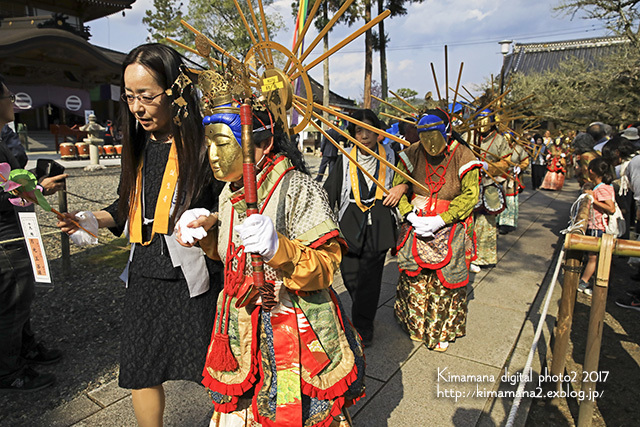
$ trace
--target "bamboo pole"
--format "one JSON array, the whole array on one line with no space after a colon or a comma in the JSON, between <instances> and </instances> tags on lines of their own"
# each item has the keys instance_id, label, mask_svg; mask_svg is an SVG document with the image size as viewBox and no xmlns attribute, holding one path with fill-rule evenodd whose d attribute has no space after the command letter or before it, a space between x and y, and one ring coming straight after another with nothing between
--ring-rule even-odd
<instances>
[{"instance_id":1,"label":"bamboo pole","mask_svg":"<svg viewBox=\"0 0 640 427\"><path fill-rule=\"evenodd\" d=\"M313 7L307 18L307 21L298 37L294 46L292 52L295 55L303 41L306 34L310 26L313 21L321 3L322 3L322 0L315 0ZM286 63L282 70L285 74L289 74L289 68L292 62L290 58L288 58ZM337 20L340 16L339 12L334 15L333 19ZM346 2L350 4L353 0L350 2Z\"/></svg>"},{"instance_id":2,"label":"bamboo pole","mask_svg":"<svg viewBox=\"0 0 640 427\"><path fill-rule=\"evenodd\" d=\"M356 159L352 157L349 153L324 130L316 123L312 120L310 123L338 149L348 160L356 165L359 165ZM375 183L385 194L389 194L389 190L385 187L384 183L382 183L363 168L360 168L364 175L365 175ZM343 167L347 167L344 164Z\"/></svg>"},{"instance_id":3,"label":"bamboo pole","mask_svg":"<svg viewBox=\"0 0 640 427\"><path fill-rule=\"evenodd\" d=\"M449 88L448 69L448 48L446 44L444 47L444 55L445 77L445 99L446 105L445 109L448 109L449 93L448 86Z\"/></svg>"},{"instance_id":4,"label":"bamboo pole","mask_svg":"<svg viewBox=\"0 0 640 427\"><path fill-rule=\"evenodd\" d=\"M373 95L372 96L372 97L385 105L386 105L408 116L412 116L412 114L404 110L399 107L395 106L384 100Z\"/></svg>"},{"instance_id":5,"label":"bamboo pole","mask_svg":"<svg viewBox=\"0 0 640 427\"><path fill-rule=\"evenodd\" d=\"M299 62L302 63L313 50L320 42L324 38L325 34L329 32L340 17L341 17L354 1L355 0L346 0L339 10L336 12L332 18L324 27L303 53L299 59ZM294 78L291 79L294 80Z\"/></svg>"},{"instance_id":6,"label":"bamboo pole","mask_svg":"<svg viewBox=\"0 0 640 427\"><path fill-rule=\"evenodd\" d=\"M409 107L415 111L413 112L418 112L418 109L412 105L400 96L394 92L390 90L388 91L393 95L399 100Z\"/></svg>"},{"instance_id":7,"label":"bamboo pole","mask_svg":"<svg viewBox=\"0 0 640 427\"><path fill-rule=\"evenodd\" d=\"M395 172L410 182L415 186L423 190L426 194L430 194L429 189L406 173L387 161L387 160L365 146L350 135L337 127L321 116L314 114L314 116L328 126L334 129L368 154L373 156ZM357 120L334 110L328 109L321 105L314 102L314 106L351 122L366 129L371 130L380 135L389 135L389 134L366 123ZM403 144L408 144L405 140ZM299 100L295 101L302 104Z\"/></svg>"},{"instance_id":8,"label":"bamboo pole","mask_svg":"<svg viewBox=\"0 0 640 427\"><path fill-rule=\"evenodd\" d=\"M462 62L460 65L460 67L456 85L456 88L454 92L454 96L453 100L451 113L454 113L455 109L455 105L457 100L458 92L460 84L463 67L464 63Z\"/></svg>"},{"instance_id":9,"label":"bamboo pole","mask_svg":"<svg viewBox=\"0 0 640 427\"><path fill-rule=\"evenodd\" d=\"M602 234L596 278L596 285L593 289L591 308L587 336L586 351L583 368L586 375L583 381L581 390L585 393L586 397L580 404L577 427L587 427L591 426L595 402L594 394L598 377L598 369L606 304L607 292L613 249L615 242L614 236L609 234Z\"/></svg>"},{"instance_id":10,"label":"bamboo pole","mask_svg":"<svg viewBox=\"0 0 640 427\"><path fill-rule=\"evenodd\" d=\"M442 98L440 92L436 74L435 69L433 63L430 63L432 73L436 90L438 96L438 100L439 102Z\"/></svg>"},{"instance_id":11,"label":"bamboo pole","mask_svg":"<svg viewBox=\"0 0 640 427\"><path fill-rule=\"evenodd\" d=\"M565 255L564 276L561 300L554 335L555 340L553 348L551 370L551 375L559 376L564 373L573 317L577 288L582 270L583 252L574 248L569 243L572 238L586 232L587 224L591 203L588 198L583 198L578 210L576 221L578 228L567 235L565 241L565 247L566 251ZM562 387L562 381L557 381L555 390L560 391Z\"/></svg>"},{"instance_id":12,"label":"bamboo pole","mask_svg":"<svg viewBox=\"0 0 640 427\"><path fill-rule=\"evenodd\" d=\"M307 72L324 61L324 59L330 56L340 49L354 40L368 30L390 15L390 11L386 10L381 14L376 17L346 38L324 53L317 58L308 65L304 67L304 72ZM299 71L290 77L291 80L294 80L300 76L303 72Z\"/></svg>"}]
</instances>

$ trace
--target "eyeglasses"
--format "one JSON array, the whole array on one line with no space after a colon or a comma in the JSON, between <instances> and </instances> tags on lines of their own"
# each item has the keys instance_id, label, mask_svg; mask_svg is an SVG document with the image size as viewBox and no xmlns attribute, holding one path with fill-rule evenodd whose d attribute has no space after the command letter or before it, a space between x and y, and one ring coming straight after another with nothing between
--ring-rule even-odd
<instances>
[{"instance_id":1,"label":"eyeglasses","mask_svg":"<svg viewBox=\"0 0 640 427\"><path fill-rule=\"evenodd\" d=\"M15 95L13 94L9 94L11 95L4 96L0 96L0 100L9 98L11 102L11 103L15 103Z\"/></svg>"},{"instance_id":2,"label":"eyeglasses","mask_svg":"<svg viewBox=\"0 0 640 427\"><path fill-rule=\"evenodd\" d=\"M166 92L162 92L154 96L138 95L134 95L123 93L120 98L125 102L130 105L134 103L136 99L143 105L148 105L152 104L153 100L162 95Z\"/></svg>"}]
</instances>

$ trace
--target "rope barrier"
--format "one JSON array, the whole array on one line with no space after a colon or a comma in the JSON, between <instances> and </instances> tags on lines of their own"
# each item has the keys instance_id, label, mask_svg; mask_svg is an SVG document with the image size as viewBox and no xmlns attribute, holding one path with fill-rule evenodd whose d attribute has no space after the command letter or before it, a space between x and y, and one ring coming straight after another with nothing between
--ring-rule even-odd
<instances>
[{"instance_id":1,"label":"rope barrier","mask_svg":"<svg viewBox=\"0 0 640 427\"><path fill-rule=\"evenodd\" d=\"M559 255L553 277L549 288L545 297L545 302L543 310L540 317L534 338L523 373L528 372L531 368L532 361L542 332L542 328L545 322L548 310L553 292L564 256L565 251L564 246ZM512 406L507 420L506 427L512 427L514 423L516 415L520 405L522 393L526 385L527 380L526 375L523 375L516 392L514 402Z\"/></svg>"}]
</instances>

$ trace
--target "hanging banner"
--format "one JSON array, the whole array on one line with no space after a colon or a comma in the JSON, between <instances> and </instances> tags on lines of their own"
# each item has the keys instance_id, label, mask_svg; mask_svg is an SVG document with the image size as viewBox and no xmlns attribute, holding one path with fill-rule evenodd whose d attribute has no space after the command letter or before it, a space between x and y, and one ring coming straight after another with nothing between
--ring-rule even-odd
<instances>
[{"instance_id":1,"label":"hanging banner","mask_svg":"<svg viewBox=\"0 0 640 427\"><path fill-rule=\"evenodd\" d=\"M39 283L52 283L49 267L41 236L37 219L35 212L18 212L18 214L32 265L35 281Z\"/></svg>"}]
</instances>

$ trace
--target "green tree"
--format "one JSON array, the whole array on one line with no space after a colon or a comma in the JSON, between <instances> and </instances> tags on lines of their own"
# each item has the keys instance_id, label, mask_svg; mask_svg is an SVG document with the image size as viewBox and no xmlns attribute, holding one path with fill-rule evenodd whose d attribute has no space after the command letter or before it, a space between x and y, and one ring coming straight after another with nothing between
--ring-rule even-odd
<instances>
[{"instance_id":1,"label":"green tree","mask_svg":"<svg viewBox=\"0 0 640 427\"><path fill-rule=\"evenodd\" d=\"M553 9L558 12L573 16L580 10L586 14L585 19L595 19L604 22L607 27L620 35L626 36L637 49L640 49L640 0L567 0L562 2Z\"/></svg>"},{"instance_id":2,"label":"green tree","mask_svg":"<svg viewBox=\"0 0 640 427\"><path fill-rule=\"evenodd\" d=\"M386 99L388 96L388 77L387 70L386 47L390 40L390 39L384 29L384 20L378 24L378 31L373 31L373 45L375 50L379 52L380 56L381 84L381 95L382 99ZM422 3L424 0L386 0L386 5L384 0L377 0L378 14L382 14L386 7L391 12L389 18L390 19L397 16L402 16L407 14L406 3Z\"/></svg>"},{"instance_id":3,"label":"green tree","mask_svg":"<svg viewBox=\"0 0 640 427\"><path fill-rule=\"evenodd\" d=\"M233 0L190 0L185 20L224 49L237 57L243 57L248 51L253 43ZM265 12L266 22L270 40L273 40L283 25L282 17L276 13L269 14ZM239 4L256 40L259 40L254 27L250 9L246 2L240 1ZM254 12L262 33L262 22L260 12L256 2L254 2ZM193 45L195 36L189 33L183 40L187 45ZM262 0L265 8L272 4L274 0Z\"/></svg>"},{"instance_id":4,"label":"green tree","mask_svg":"<svg viewBox=\"0 0 640 427\"><path fill-rule=\"evenodd\" d=\"M177 38L181 38L182 28L180 21L182 17L182 13L180 9L184 5L181 3L177 4L177 0L154 0L152 10L146 10L142 21L147 27L149 34L147 38L147 42L156 42L168 44L166 37Z\"/></svg>"},{"instance_id":5,"label":"green tree","mask_svg":"<svg viewBox=\"0 0 640 427\"><path fill-rule=\"evenodd\" d=\"M591 122L598 120L616 126L638 120L638 106L640 102L640 54L637 49L629 48L607 57L600 59L597 66L575 58L560 64L557 70L529 75L515 74L512 83L512 90L509 95L512 100L519 100L532 93L537 95L529 113L564 126L583 128Z\"/></svg>"}]
</instances>

